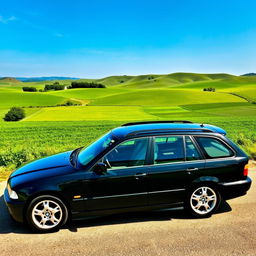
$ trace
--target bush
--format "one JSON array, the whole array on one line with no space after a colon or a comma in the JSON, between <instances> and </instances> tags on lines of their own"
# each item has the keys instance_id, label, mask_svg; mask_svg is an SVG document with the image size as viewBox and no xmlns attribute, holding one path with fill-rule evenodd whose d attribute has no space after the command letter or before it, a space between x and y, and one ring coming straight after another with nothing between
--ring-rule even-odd
<instances>
[{"instance_id":1,"label":"bush","mask_svg":"<svg viewBox=\"0 0 256 256\"><path fill-rule=\"evenodd\" d=\"M60 85L59 82L54 82L53 84L49 84L45 85L44 91L53 90L63 90L65 89L65 85Z\"/></svg>"},{"instance_id":2,"label":"bush","mask_svg":"<svg viewBox=\"0 0 256 256\"><path fill-rule=\"evenodd\" d=\"M19 107L13 107L8 111L3 119L6 121L18 121L24 118L25 116L25 114L24 109L23 109Z\"/></svg>"},{"instance_id":3,"label":"bush","mask_svg":"<svg viewBox=\"0 0 256 256\"><path fill-rule=\"evenodd\" d=\"M204 88L203 91L208 91L215 92L216 90L217 89L213 88L209 87L211 88Z\"/></svg>"},{"instance_id":4,"label":"bush","mask_svg":"<svg viewBox=\"0 0 256 256\"><path fill-rule=\"evenodd\" d=\"M38 90L34 87L22 87L23 91L35 92Z\"/></svg>"},{"instance_id":5,"label":"bush","mask_svg":"<svg viewBox=\"0 0 256 256\"><path fill-rule=\"evenodd\" d=\"M65 103L61 104L57 104L56 106L77 106L82 105L80 102L69 100L68 99Z\"/></svg>"},{"instance_id":6,"label":"bush","mask_svg":"<svg viewBox=\"0 0 256 256\"><path fill-rule=\"evenodd\" d=\"M66 106L70 106L77 105L77 104L70 100L68 100L65 104Z\"/></svg>"},{"instance_id":7,"label":"bush","mask_svg":"<svg viewBox=\"0 0 256 256\"><path fill-rule=\"evenodd\" d=\"M71 87L69 87L70 89L75 88L106 88L106 86L102 84L100 84L93 82L80 82L74 81L71 83Z\"/></svg>"}]
</instances>

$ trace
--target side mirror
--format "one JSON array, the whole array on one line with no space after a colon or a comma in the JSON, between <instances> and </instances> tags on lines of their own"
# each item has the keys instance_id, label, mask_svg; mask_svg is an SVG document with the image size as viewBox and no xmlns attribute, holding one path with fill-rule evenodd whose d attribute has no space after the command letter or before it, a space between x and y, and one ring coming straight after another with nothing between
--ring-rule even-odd
<instances>
[{"instance_id":1,"label":"side mirror","mask_svg":"<svg viewBox=\"0 0 256 256\"><path fill-rule=\"evenodd\" d=\"M99 175L103 174L107 172L107 166L106 164L102 162L98 162L94 167L93 171L97 174Z\"/></svg>"}]
</instances>

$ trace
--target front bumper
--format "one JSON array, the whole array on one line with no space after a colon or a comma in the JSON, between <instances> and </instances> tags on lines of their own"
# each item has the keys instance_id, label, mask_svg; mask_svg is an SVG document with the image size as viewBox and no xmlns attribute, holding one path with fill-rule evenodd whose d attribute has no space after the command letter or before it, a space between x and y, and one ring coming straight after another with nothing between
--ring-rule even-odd
<instances>
[{"instance_id":1,"label":"front bumper","mask_svg":"<svg viewBox=\"0 0 256 256\"><path fill-rule=\"evenodd\" d=\"M4 199L7 206L8 210L10 214L13 218L13 219L18 222L22 222L25 220L23 219L24 205L25 205L24 202L19 202L21 201L14 200L9 197L8 191L9 190L5 189L4 194Z\"/></svg>"},{"instance_id":2,"label":"front bumper","mask_svg":"<svg viewBox=\"0 0 256 256\"><path fill-rule=\"evenodd\" d=\"M237 197L245 195L248 190L250 189L252 181L248 176L245 180L236 181L232 182L228 182L222 183L219 184L221 193L223 198L227 200L227 199L231 199Z\"/></svg>"}]
</instances>

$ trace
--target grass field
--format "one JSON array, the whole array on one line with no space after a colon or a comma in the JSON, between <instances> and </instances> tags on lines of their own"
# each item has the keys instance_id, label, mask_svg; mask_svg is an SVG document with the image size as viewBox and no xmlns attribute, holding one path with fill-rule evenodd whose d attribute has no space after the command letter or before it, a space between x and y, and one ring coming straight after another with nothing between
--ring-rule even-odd
<instances>
[{"instance_id":1,"label":"grass field","mask_svg":"<svg viewBox=\"0 0 256 256\"><path fill-rule=\"evenodd\" d=\"M151 119L155 117L148 113L144 112L142 107L132 106L119 106L118 108L114 106L74 106L68 107L43 108L39 110L29 117L23 121L79 121L84 120L91 121L103 120L101 121L110 120L123 121Z\"/></svg>"},{"instance_id":2,"label":"grass field","mask_svg":"<svg viewBox=\"0 0 256 256\"><path fill-rule=\"evenodd\" d=\"M246 102L245 100L236 96L229 94L223 93L219 93L205 92L193 90L175 89L146 89L148 90L133 91L120 94L116 97L115 95L98 98L93 101L91 105L128 105L157 106L176 106L186 104L212 103L223 102Z\"/></svg>"},{"instance_id":3,"label":"grass field","mask_svg":"<svg viewBox=\"0 0 256 256\"><path fill-rule=\"evenodd\" d=\"M256 77L240 77L227 74L208 74L177 73L166 75L115 76L94 80L109 86L104 89L73 89L61 91L39 92L34 93L22 91L22 86L34 86L38 88L42 88L51 82L34 82L24 83L11 80L13 79L0 80L0 137L0 180L6 178L10 171L28 161L59 152L73 149L88 144L107 131L127 121L150 120L190 120L195 122L215 124L227 130L228 136L241 146L252 158L256 158L256 104L252 104L256 99ZM1 119L12 106L20 106L25 108L26 118L18 122L5 122ZM80 106L55 106L71 99L83 104ZM202 88L215 87L217 92L204 92ZM71 81L60 81L60 83L69 85Z\"/></svg>"}]
</instances>

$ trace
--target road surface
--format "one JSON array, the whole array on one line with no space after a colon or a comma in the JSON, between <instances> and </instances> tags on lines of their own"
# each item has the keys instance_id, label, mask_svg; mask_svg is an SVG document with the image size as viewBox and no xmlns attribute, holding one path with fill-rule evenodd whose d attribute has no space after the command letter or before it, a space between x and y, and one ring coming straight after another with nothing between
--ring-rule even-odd
<instances>
[{"instance_id":1,"label":"road surface","mask_svg":"<svg viewBox=\"0 0 256 256\"><path fill-rule=\"evenodd\" d=\"M130 256L137 255L155 256L164 255L178 256L185 255L208 256L213 255L220 256L231 255L256 256L256 169L251 169L249 175L254 182L250 190L246 196L230 200L222 206L218 213L214 214L211 218L203 219L195 219L191 218L185 213L181 211L150 212L126 214L105 217L92 220L80 221L70 224L66 227L55 233L45 234L35 234L22 225L13 222L8 215L3 199L3 190L5 186L4 182L0 183L0 256L11 255L17 256L40 255L52 256L50 255L75 256L84 255L89 256L93 255L98 256Z\"/></svg>"}]
</instances>

